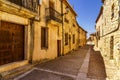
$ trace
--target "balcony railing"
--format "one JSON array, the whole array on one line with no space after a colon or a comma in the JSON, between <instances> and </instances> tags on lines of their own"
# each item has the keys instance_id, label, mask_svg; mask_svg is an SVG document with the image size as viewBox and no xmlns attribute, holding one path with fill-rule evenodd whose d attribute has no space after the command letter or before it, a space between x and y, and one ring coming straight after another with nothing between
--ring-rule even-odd
<instances>
[{"instance_id":1,"label":"balcony railing","mask_svg":"<svg viewBox=\"0 0 120 80\"><path fill-rule=\"evenodd\" d=\"M46 8L46 17L47 21L52 20L56 21L60 23L62 23L62 15L54 9L52 8Z\"/></svg>"},{"instance_id":2,"label":"balcony railing","mask_svg":"<svg viewBox=\"0 0 120 80\"><path fill-rule=\"evenodd\" d=\"M36 12L37 12L38 8L37 9L38 3L38 1L36 0L8 0L8 1L17 5L25 8L31 11Z\"/></svg>"}]
</instances>

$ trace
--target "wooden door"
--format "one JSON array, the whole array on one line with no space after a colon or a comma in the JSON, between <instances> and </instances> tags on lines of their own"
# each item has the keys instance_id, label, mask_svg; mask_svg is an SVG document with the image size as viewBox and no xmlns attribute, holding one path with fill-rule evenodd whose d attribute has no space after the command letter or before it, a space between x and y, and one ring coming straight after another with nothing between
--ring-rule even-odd
<instances>
[{"instance_id":1,"label":"wooden door","mask_svg":"<svg viewBox=\"0 0 120 80\"><path fill-rule=\"evenodd\" d=\"M12 23L1 21L0 30L0 65L1 65L17 61L20 61L24 59L24 26L22 25L20 25Z\"/></svg>"},{"instance_id":2,"label":"wooden door","mask_svg":"<svg viewBox=\"0 0 120 80\"><path fill-rule=\"evenodd\" d=\"M57 49L58 57L61 56L61 40L57 40Z\"/></svg>"}]
</instances>

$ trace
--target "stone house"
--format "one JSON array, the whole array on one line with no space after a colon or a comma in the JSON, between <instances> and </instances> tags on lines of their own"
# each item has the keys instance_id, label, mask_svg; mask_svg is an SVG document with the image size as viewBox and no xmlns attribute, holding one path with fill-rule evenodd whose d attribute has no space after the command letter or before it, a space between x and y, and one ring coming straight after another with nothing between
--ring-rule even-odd
<instances>
[{"instance_id":1,"label":"stone house","mask_svg":"<svg viewBox=\"0 0 120 80\"><path fill-rule=\"evenodd\" d=\"M105 62L106 71L107 75L107 80L119 80L120 78L120 74L119 76L120 72L119 70L120 66L120 52L119 48L120 40L120 27L119 29L120 25L119 26L120 22L120 14L119 16L120 12L120 0L102 0L103 5L102 6L98 17L96 21L96 31L98 44L97 46L101 52Z\"/></svg>"},{"instance_id":2,"label":"stone house","mask_svg":"<svg viewBox=\"0 0 120 80\"><path fill-rule=\"evenodd\" d=\"M61 6L60 8L61 4L61 1L59 0L43 0L41 1L40 10L40 20L37 27L36 25L34 28L34 48L32 56L32 62L41 61L39 60L48 59L53 59L61 55L62 53L62 19Z\"/></svg>"},{"instance_id":3,"label":"stone house","mask_svg":"<svg viewBox=\"0 0 120 80\"><path fill-rule=\"evenodd\" d=\"M40 26L36 26L34 29L34 50L32 56L32 62L40 61L46 59L53 59L60 56L65 54L73 50L73 49L77 49L77 40L78 34L77 29L78 31L78 26L76 24L76 17L77 15L71 6L68 2L67 0L42 0L40 8L40 22L37 24ZM69 12L65 9L68 8L69 8ZM70 18L72 17L73 19ZM73 23L70 23L71 22Z\"/></svg>"},{"instance_id":4,"label":"stone house","mask_svg":"<svg viewBox=\"0 0 120 80\"><path fill-rule=\"evenodd\" d=\"M14 0L0 0L0 36L1 34L0 39L0 72L7 71L24 65L28 63L30 55L28 54L31 53L32 34L33 30L32 29L34 25L36 25L35 21L32 20L39 20L37 19L36 19L38 15L38 9L39 9L38 5L38 1L36 0L33 1L29 0L23 0L25 1L19 0L20 1Z\"/></svg>"},{"instance_id":5,"label":"stone house","mask_svg":"<svg viewBox=\"0 0 120 80\"><path fill-rule=\"evenodd\" d=\"M103 7L101 7L100 12L97 19L96 20L96 26L95 27L96 31L95 35L96 33L96 41L95 46L97 49L97 46L100 50L101 49L101 45L103 45L99 43L101 43L101 39L100 41L102 34L103 36L103 25L104 21L103 16Z\"/></svg>"},{"instance_id":6,"label":"stone house","mask_svg":"<svg viewBox=\"0 0 120 80\"><path fill-rule=\"evenodd\" d=\"M35 63L41 61L45 59L53 59L57 57L58 57L78 48L79 39L79 35L85 36L84 39L86 38L86 34L84 34L84 31L78 24L76 20L77 15L76 13L67 0L18 0L20 1L14 0L0 0L0 48L0 73L2 72L11 70L25 65L31 63ZM78 31L82 29L83 33ZM67 10L69 7L69 11ZM84 46L86 41L84 42Z\"/></svg>"},{"instance_id":7,"label":"stone house","mask_svg":"<svg viewBox=\"0 0 120 80\"><path fill-rule=\"evenodd\" d=\"M68 2L67 0L66 0L63 5L63 11L65 14L65 8L68 7L70 8L68 9L70 9L68 13L63 16L64 24L63 28L64 38L64 49L63 53L65 54L71 51L76 49L77 48L76 43L77 45L78 34L76 33L78 33L77 29L78 31L78 26L76 24L76 20L77 14L76 13Z\"/></svg>"},{"instance_id":8,"label":"stone house","mask_svg":"<svg viewBox=\"0 0 120 80\"><path fill-rule=\"evenodd\" d=\"M87 31L85 31L80 25L79 28L79 33L80 31L79 36L79 46L82 47L86 45L87 41Z\"/></svg>"}]
</instances>

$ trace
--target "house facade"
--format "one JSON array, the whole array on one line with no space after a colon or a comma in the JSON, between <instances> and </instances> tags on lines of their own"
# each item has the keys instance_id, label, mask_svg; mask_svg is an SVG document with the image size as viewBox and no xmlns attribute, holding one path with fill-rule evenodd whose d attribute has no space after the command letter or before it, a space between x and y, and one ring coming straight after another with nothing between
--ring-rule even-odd
<instances>
[{"instance_id":1,"label":"house facade","mask_svg":"<svg viewBox=\"0 0 120 80\"><path fill-rule=\"evenodd\" d=\"M34 50L32 56L32 62L38 62L45 59L53 59L62 55L64 55L72 51L77 49L79 45L78 46L78 42L79 36L77 36L81 34L82 33L78 33L78 29L80 29L79 25L77 23L76 19L77 15L76 13L67 0L47 0L49 1L42 0L40 7L40 22L37 24L40 25L35 27L34 36ZM69 11L66 10L66 8L69 8Z\"/></svg>"},{"instance_id":2,"label":"house facade","mask_svg":"<svg viewBox=\"0 0 120 80\"><path fill-rule=\"evenodd\" d=\"M61 1L59 0L43 0L41 1L40 10L40 20L38 24L38 26L35 26L34 31L34 50L32 56L32 62L34 62L38 61L38 62L44 59L53 59L61 55L62 53L62 19L61 6L60 8L61 4Z\"/></svg>"},{"instance_id":3,"label":"house facade","mask_svg":"<svg viewBox=\"0 0 120 80\"><path fill-rule=\"evenodd\" d=\"M79 41L81 36L85 36L84 39L86 38L86 31L81 28L77 22L76 18L77 14L76 13L67 0L18 0L20 1L14 0L0 0L0 49L0 73L2 72L11 70L25 65L31 63L33 64L39 62L43 60L46 60L53 59L66 54L71 51L76 50L80 45L78 43L83 42L82 46L86 44L84 43L87 42ZM69 8L69 11L67 11L67 8Z\"/></svg>"},{"instance_id":4,"label":"house facade","mask_svg":"<svg viewBox=\"0 0 120 80\"><path fill-rule=\"evenodd\" d=\"M79 46L82 47L86 45L87 41L87 30L86 32L83 28L79 26L80 27L79 30Z\"/></svg>"},{"instance_id":5,"label":"house facade","mask_svg":"<svg viewBox=\"0 0 120 80\"><path fill-rule=\"evenodd\" d=\"M120 27L119 29L120 25L119 26L120 22L120 19L119 21L120 15L119 16L120 11L120 7L119 9L120 5L119 6L120 2L119 0L102 0L103 4L101 8L100 13L96 21L96 32L97 30L96 34L97 40L98 43L96 45L99 49L101 52L105 62L106 71L107 75L107 79L110 80L116 80L120 79L119 70L120 66L120 48L119 50L120 38L119 34L120 32Z\"/></svg>"},{"instance_id":6,"label":"house facade","mask_svg":"<svg viewBox=\"0 0 120 80\"><path fill-rule=\"evenodd\" d=\"M97 19L96 20L96 26L95 27L96 31L95 36L96 34L95 38L96 36L96 41L95 46L96 48L99 47L99 49L102 44L99 43L101 43L100 40L101 42L100 38L102 37L99 37L103 35L103 25L104 21L103 16L103 7L101 7L100 12Z\"/></svg>"},{"instance_id":7,"label":"house facade","mask_svg":"<svg viewBox=\"0 0 120 80\"><path fill-rule=\"evenodd\" d=\"M65 10L67 6L69 9L70 9L68 13L63 16L63 22L64 20L63 25L64 23L63 27L63 31L64 37L63 35L64 39L64 49L63 53L65 54L73 50L77 49L76 43L77 45L77 41L78 37L77 39L78 35L78 26L76 24L76 20L77 14L76 13L68 2L67 0L65 2L64 0L63 7L63 13L64 13L67 11Z\"/></svg>"},{"instance_id":8,"label":"house facade","mask_svg":"<svg viewBox=\"0 0 120 80\"><path fill-rule=\"evenodd\" d=\"M24 65L28 63L30 55L28 54L31 53L31 49L32 35L31 36L33 29L32 31L33 25L36 25L34 21L33 20L38 14L38 9L39 9L37 0L32 1L30 0L23 0L25 1L19 0L20 1L12 0L0 0L0 36L1 34L0 39L0 72L1 72L13 69Z\"/></svg>"}]
</instances>

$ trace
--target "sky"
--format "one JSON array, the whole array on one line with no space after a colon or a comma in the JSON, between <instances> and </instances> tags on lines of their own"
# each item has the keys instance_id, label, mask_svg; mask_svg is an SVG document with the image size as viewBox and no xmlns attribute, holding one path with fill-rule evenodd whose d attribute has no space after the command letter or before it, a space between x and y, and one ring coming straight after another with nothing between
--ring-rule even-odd
<instances>
[{"instance_id":1,"label":"sky","mask_svg":"<svg viewBox=\"0 0 120 80\"><path fill-rule=\"evenodd\" d=\"M95 22L100 10L101 4L102 6L101 0L68 0L70 4L71 4L78 15L77 20L80 26L85 29L88 33L88 35L94 32L95 32Z\"/></svg>"}]
</instances>

